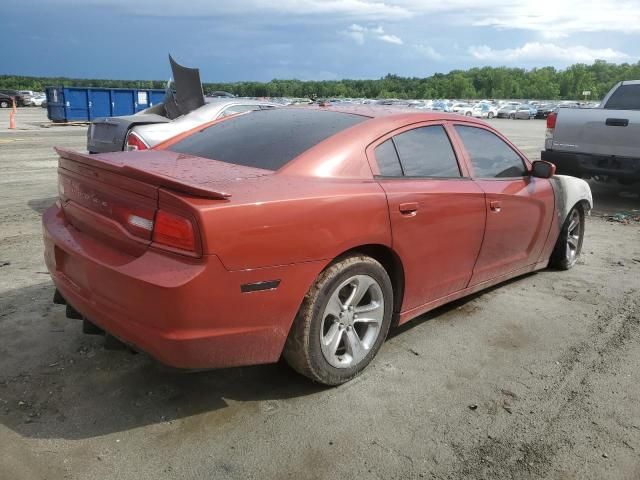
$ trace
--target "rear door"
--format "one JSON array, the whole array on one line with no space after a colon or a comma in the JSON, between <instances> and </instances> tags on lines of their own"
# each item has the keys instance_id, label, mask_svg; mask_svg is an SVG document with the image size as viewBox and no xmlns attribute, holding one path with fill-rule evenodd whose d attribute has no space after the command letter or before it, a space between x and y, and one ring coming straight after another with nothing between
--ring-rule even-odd
<instances>
[{"instance_id":1,"label":"rear door","mask_svg":"<svg viewBox=\"0 0 640 480\"><path fill-rule=\"evenodd\" d=\"M454 129L463 147L474 181L486 193L486 228L481 251L475 266L470 286L501 276L536 263L548 235L554 211L554 194L549 180L531 177L528 172L528 164L514 148L494 132L476 125L455 124Z\"/></svg>"},{"instance_id":2,"label":"rear door","mask_svg":"<svg viewBox=\"0 0 640 480\"><path fill-rule=\"evenodd\" d=\"M377 179L387 196L393 239L393 247L402 260L405 272L405 289L402 311L412 309L466 287L470 279L475 261L479 253L484 230L486 211L483 191L469 177L465 166L459 163L444 123L430 123L414 125L397 130L374 142L366 151Z\"/></svg>"}]
</instances>

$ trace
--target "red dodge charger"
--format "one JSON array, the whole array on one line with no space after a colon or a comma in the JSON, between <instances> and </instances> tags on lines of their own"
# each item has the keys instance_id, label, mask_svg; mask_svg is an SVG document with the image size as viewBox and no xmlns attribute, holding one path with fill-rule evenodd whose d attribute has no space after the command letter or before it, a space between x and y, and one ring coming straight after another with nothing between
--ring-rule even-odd
<instances>
[{"instance_id":1,"label":"red dodge charger","mask_svg":"<svg viewBox=\"0 0 640 480\"><path fill-rule=\"evenodd\" d=\"M67 304L67 315L84 319L86 330L103 331L166 364L182 368L213 368L274 362L283 356L294 369L318 382L333 386L347 381L362 371L378 352L392 324L401 324L434 308L519 275L552 266L564 270L574 265L582 247L585 214L593 207L590 189L582 179L555 175L552 163L530 161L496 130L479 120L440 113L418 113L378 107L296 107L254 112L207 124L147 151L89 155L57 148L59 199L43 216L46 263L56 287L55 302Z\"/></svg>"}]
</instances>

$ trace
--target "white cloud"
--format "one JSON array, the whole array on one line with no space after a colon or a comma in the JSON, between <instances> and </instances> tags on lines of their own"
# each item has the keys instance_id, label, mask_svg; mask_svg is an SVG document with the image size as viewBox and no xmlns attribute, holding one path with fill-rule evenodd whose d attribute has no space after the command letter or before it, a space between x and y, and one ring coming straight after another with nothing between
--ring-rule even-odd
<instances>
[{"instance_id":1,"label":"white cloud","mask_svg":"<svg viewBox=\"0 0 640 480\"><path fill-rule=\"evenodd\" d=\"M633 20L640 18L640 3L636 0L600 0L596 1L574 0L512 0L508 3L495 0L483 1L470 13L468 23L477 26L487 26L502 29L519 29L539 32L548 38L565 36L573 33L584 32L611 31L632 33L640 31L640 23ZM471 5L471 0L453 0L458 4Z\"/></svg>"},{"instance_id":2,"label":"white cloud","mask_svg":"<svg viewBox=\"0 0 640 480\"><path fill-rule=\"evenodd\" d=\"M57 5L63 3L89 5L99 5L109 9L119 8L138 15L149 15L175 17L210 17L233 16L254 17L267 14L271 17L289 18L293 16L316 22L339 21L347 19L363 22L393 22L423 15L442 14L444 25L482 26L499 29L515 29L535 31L549 38L580 32L612 31L626 33L640 33L640 0L514 0L448 0L444 2L440 0L236 0L232 2L216 2L209 0L189 0L188 7L174 0L31 0L36 2Z\"/></svg>"},{"instance_id":3,"label":"white cloud","mask_svg":"<svg viewBox=\"0 0 640 480\"><path fill-rule=\"evenodd\" d=\"M385 34L378 36L379 41L380 40L389 43L400 45L404 44L403 43L402 39L395 35Z\"/></svg>"},{"instance_id":4,"label":"white cloud","mask_svg":"<svg viewBox=\"0 0 640 480\"><path fill-rule=\"evenodd\" d=\"M566 34L578 32L613 31L631 33L640 31L640 0L518 0L449 0L445 2L441 0L236 0L232 2L216 2L209 0L190 0L186 9L183 3L167 0L37 0L41 3L56 5L61 3L104 6L108 8L120 8L143 15L190 16L259 15L265 13L287 17L292 15L310 17L321 20L350 18L362 21L395 21L423 15L431 15L435 13L448 14L453 22L463 25L487 26L506 29L522 29L543 32L562 32Z\"/></svg>"},{"instance_id":5,"label":"white cloud","mask_svg":"<svg viewBox=\"0 0 640 480\"><path fill-rule=\"evenodd\" d=\"M385 42L398 45L402 45L403 41L400 37L391 34L387 34L382 26L367 27L357 24L352 24L346 31L340 32L354 40L359 45L363 45L365 42L365 38L373 38Z\"/></svg>"},{"instance_id":6,"label":"white cloud","mask_svg":"<svg viewBox=\"0 0 640 480\"><path fill-rule=\"evenodd\" d=\"M121 8L133 13L146 16L190 17L205 16L218 16L236 15L244 17L268 13L283 16L307 16L325 20L330 17L349 18L371 21L380 20L397 20L411 17L413 14L398 2L377 0L236 0L232 2L220 2L208 0L190 0L186 3L169 0L40 0L39 3L48 3L54 5L62 3L70 4L97 5L109 8Z\"/></svg>"},{"instance_id":7,"label":"white cloud","mask_svg":"<svg viewBox=\"0 0 640 480\"><path fill-rule=\"evenodd\" d=\"M443 56L432 47L427 45L418 44L413 46L421 55L427 58L434 60L442 60Z\"/></svg>"},{"instance_id":8,"label":"white cloud","mask_svg":"<svg viewBox=\"0 0 640 480\"><path fill-rule=\"evenodd\" d=\"M585 46L575 46L563 47L550 43L529 42L518 48L494 49L486 45L473 46L468 49L469 53L478 60L507 63L529 61L558 61L568 63L591 63L597 59L612 61L621 61L629 59L629 55L625 53L608 48L592 49Z\"/></svg>"},{"instance_id":9,"label":"white cloud","mask_svg":"<svg viewBox=\"0 0 640 480\"><path fill-rule=\"evenodd\" d=\"M346 35L355 41L359 45L364 45L364 36L366 28L356 24L352 24L346 31L341 33Z\"/></svg>"}]
</instances>

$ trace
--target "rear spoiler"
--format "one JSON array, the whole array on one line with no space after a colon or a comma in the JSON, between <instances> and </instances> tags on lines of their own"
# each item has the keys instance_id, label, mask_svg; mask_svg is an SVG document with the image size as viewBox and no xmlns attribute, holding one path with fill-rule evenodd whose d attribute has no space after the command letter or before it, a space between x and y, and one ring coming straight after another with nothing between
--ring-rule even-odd
<instances>
[{"instance_id":1,"label":"rear spoiler","mask_svg":"<svg viewBox=\"0 0 640 480\"><path fill-rule=\"evenodd\" d=\"M184 179L178 179L156 172L146 169L136 167L129 164L121 164L115 161L119 154L84 154L76 151L58 147L53 147L60 158L60 166L64 166L64 160L75 162L87 166L104 170L125 176L158 187L166 188L176 192L184 193L190 195L203 198L220 200L230 198L231 194L226 192L211 188L207 185L200 184ZM109 156L114 156L112 160Z\"/></svg>"}]
</instances>

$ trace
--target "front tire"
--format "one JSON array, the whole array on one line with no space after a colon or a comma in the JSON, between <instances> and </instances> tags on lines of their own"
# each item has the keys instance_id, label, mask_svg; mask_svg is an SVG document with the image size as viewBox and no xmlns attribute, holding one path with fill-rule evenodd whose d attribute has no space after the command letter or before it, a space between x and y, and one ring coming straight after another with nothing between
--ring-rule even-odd
<instances>
[{"instance_id":1,"label":"front tire","mask_svg":"<svg viewBox=\"0 0 640 480\"><path fill-rule=\"evenodd\" d=\"M330 386L340 385L350 380L362 372L375 356L385 339L391 323L393 304L393 292L390 278L381 264L371 257L356 254L337 261L320 274L305 297L288 336L283 353L286 360L293 369L315 381Z\"/></svg>"},{"instance_id":2,"label":"front tire","mask_svg":"<svg viewBox=\"0 0 640 480\"><path fill-rule=\"evenodd\" d=\"M494 116L493 112L489 112L487 116L488 116L488 119L493 119L494 117Z\"/></svg>"},{"instance_id":3,"label":"front tire","mask_svg":"<svg viewBox=\"0 0 640 480\"><path fill-rule=\"evenodd\" d=\"M3 101L0 101L0 108L9 108L9 102L5 100L1 100Z\"/></svg>"},{"instance_id":4,"label":"front tire","mask_svg":"<svg viewBox=\"0 0 640 480\"><path fill-rule=\"evenodd\" d=\"M562 270L568 270L574 266L580 254L584 237L585 225L584 210L579 206L575 206L569 213L558 238L550 259L550 266Z\"/></svg>"}]
</instances>

